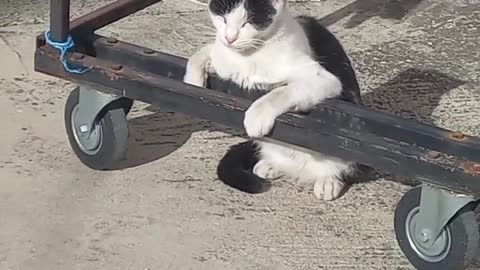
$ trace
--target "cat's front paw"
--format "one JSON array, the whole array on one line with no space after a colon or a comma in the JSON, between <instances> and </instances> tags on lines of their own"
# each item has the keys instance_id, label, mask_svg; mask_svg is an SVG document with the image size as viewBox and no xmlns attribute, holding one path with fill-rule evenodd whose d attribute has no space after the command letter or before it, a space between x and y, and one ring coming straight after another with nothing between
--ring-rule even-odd
<instances>
[{"instance_id":1,"label":"cat's front paw","mask_svg":"<svg viewBox=\"0 0 480 270\"><path fill-rule=\"evenodd\" d=\"M317 198L322 199L326 201L330 201L339 198L344 188L345 184L343 181L335 177L326 177L324 178L317 179L314 185L314 193Z\"/></svg>"},{"instance_id":2,"label":"cat's front paw","mask_svg":"<svg viewBox=\"0 0 480 270\"><path fill-rule=\"evenodd\" d=\"M248 136L253 138L257 138L262 137L266 135L270 132L273 127L275 122L276 116L274 109L268 104L256 101L250 107L245 113L244 124L245 129Z\"/></svg>"},{"instance_id":3,"label":"cat's front paw","mask_svg":"<svg viewBox=\"0 0 480 270\"><path fill-rule=\"evenodd\" d=\"M183 79L183 82L189 84L200 87L205 87L206 85L206 73L198 70L192 71L194 70L188 71L188 69Z\"/></svg>"}]
</instances>

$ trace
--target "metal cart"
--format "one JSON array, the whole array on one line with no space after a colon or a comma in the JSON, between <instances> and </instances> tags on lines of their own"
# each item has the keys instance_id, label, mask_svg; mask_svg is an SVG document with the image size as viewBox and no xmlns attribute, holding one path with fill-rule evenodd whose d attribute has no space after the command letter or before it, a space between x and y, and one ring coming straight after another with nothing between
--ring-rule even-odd
<instances>
[{"instance_id":1,"label":"metal cart","mask_svg":"<svg viewBox=\"0 0 480 270\"><path fill-rule=\"evenodd\" d=\"M407 192L397 205L394 223L398 243L406 256L418 270L447 270L464 269L478 256L480 248L479 225L474 212L480 202L480 139L407 120L338 100L328 100L308 115L286 114L277 119L272 135L264 139L272 142L283 143L357 162L396 175L420 180L423 184ZM191 86L182 82L186 59L95 34L96 30L155 3L161 0L119 0L70 22L69 17L70 0L50 0L51 9L50 30L36 39L35 70L53 76L76 82L79 86L69 94L65 108L65 127L73 151L85 165L97 170L112 168L125 155L128 133L127 116L135 99L242 130L244 112L256 97L247 95L235 86L211 76L208 89Z\"/></svg>"}]
</instances>

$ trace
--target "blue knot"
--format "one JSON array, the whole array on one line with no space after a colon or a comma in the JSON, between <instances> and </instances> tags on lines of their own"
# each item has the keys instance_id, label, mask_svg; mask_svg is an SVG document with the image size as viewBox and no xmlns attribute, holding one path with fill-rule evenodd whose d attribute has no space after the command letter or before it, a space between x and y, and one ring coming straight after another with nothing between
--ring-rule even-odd
<instances>
[{"instance_id":1,"label":"blue knot","mask_svg":"<svg viewBox=\"0 0 480 270\"><path fill-rule=\"evenodd\" d=\"M59 50L60 52L60 60L63 65L64 69L69 73L82 74L88 71L90 69L73 68L69 66L65 57L66 54L69 49L73 48L75 44L74 43L73 39L70 35L68 36L66 41L64 42L56 42L50 39L50 31L46 31L45 34L45 39L47 44Z\"/></svg>"}]
</instances>

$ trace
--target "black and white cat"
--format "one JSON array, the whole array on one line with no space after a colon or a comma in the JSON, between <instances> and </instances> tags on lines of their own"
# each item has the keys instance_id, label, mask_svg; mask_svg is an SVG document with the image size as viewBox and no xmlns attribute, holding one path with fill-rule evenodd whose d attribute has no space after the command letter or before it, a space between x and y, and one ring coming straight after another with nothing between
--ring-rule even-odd
<instances>
[{"instance_id":1,"label":"black and white cat","mask_svg":"<svg viewBox=\"0 0 480 270\"><path fill-rule=\"evenodd\" d=\"M350 61L337 39L313 18L293 16L288 9L288 0L210 0L208 4L210 17L216 30L216 38L215 42L200 49L188 61L184 82L198 86L206 86L208 73L216 73L221 79L230 80L246 89L260 89L268 92L253 103L245 113L244 126L248 135L257 140L233 146L219 164L218 173L219 177L224 183L246 192L253 193L262 191L267 183L264 179L271 180L281 177L286 177L302 183L311 183L314 187L314 193L319 199L332 200L339 197L345 185L344 179L354 173L356 166L352 163L334 157L300 151L276 144L262 142L259 138L268 134L271 130L277 117L289 111L307 111L325 99L339 97L350 102L361 103L359 87Z\"/></svg>"}]
</instances>

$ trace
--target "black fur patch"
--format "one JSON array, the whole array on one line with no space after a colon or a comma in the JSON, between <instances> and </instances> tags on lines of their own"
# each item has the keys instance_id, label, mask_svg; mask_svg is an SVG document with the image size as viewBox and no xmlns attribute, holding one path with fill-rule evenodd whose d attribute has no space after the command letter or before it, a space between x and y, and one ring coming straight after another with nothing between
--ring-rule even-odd
<instances>
[{"instance_id":1,"label":"black fur patch","mask_svg":"<svg viewBox=\"0 0 480 270\"><path fill-rule=\"evenodd\" d=\"M209 4L209 8L212 13L219 16L224 16L228 14L241 4L242 4L244 0L211 0Z\"/></svg>"},{"instance_id":2,"label":"black fur patch","mask_svg":"<svg viewBox=\"0 0 480 270\"><path fill-rule=\"evenodd\" d=\"M234 188L247 193L255 194L264 192L270 189L271 183L255 175L252 171L254 166L258 161L257 146L252 141L248 141L232 146L218 164L217 170L217 174L220 180L227 185Z\"/></svg>"},{"instance_id":3,"label":"black fur patch","mask_svg":"<svg viewBox=\"0 0 480 270\"><path fill-rule=\"evenodd\" d=\"M297 19L303 27L312 49L315 55L315 60L319 63L328 71L337 77L341 82L343 87L341 95L339 99L357 104L362 105L362 102L360 94L360 88L352 65L342 45L332 32L331 32L316 19L308 16L299 16Z\"/></svg>"},{"instance_id":4,"label":"black fur patch","mask_svg":"<svg viewBox=\"0 0 480 270\"><path fill-rule=\"evenodd\" d=\"M273 16L277 13L271 2L275 0L245 0L245 8L248 14L248 20L252 25L258 29L264 29L268 27L273 21Z\"/></svg>"},{"instance_id":5,"label":"black fur patch","mask_svg":"<svg viewBox=\"0 0 480 270\"><path fill-rule=\"evenodd\" d=\"M277 13L272 3L273 0L212 0L209 5L209 8L212 13L220 16L224 16L230 13L237 7L243 4L246 10L247 10L248 22L252 24L256 29L261 30L267 28L273 21L273 16Z\"/></svg>"}]
</instances>

